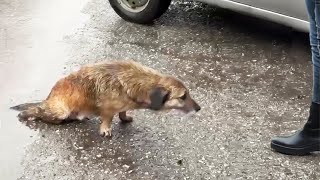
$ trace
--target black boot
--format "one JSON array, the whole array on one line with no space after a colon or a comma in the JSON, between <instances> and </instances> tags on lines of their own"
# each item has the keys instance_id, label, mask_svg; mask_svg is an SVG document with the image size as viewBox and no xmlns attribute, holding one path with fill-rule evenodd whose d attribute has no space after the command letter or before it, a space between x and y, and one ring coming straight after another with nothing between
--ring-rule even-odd
<instances>
[{"instance_id":1,"label":"black boot","mask_svg":"<svg viewBox=\"0 0 320 180\"><path fill-rule=\"evenodd\" d=\"M271 148L281 153L291 155L305 155L311 153L311 152L320 151L320 105L313 102L310 108L310 113L309 118L307 122L304 127L293 135L284 137L277 137L272 139L271 144Z\"/></svg>"}]
</instances>

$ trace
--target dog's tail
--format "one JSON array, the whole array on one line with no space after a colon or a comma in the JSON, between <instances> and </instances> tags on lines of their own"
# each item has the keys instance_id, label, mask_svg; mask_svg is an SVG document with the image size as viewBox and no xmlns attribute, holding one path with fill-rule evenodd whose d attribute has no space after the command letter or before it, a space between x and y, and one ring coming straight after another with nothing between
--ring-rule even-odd
<instances>
[{"instance_id":1,"label":"dog's tail","mask_svg":"<svg viewBox=\"0 0 320 180\"><path fill-rule=\"evenodd\" d=\"M40 105L44 102L42 101L38 102L28 103L26 103L10 107L10 109L19 111L23 111L33 107L37 107L42 106Z\"/></svg>"}]
</instances>

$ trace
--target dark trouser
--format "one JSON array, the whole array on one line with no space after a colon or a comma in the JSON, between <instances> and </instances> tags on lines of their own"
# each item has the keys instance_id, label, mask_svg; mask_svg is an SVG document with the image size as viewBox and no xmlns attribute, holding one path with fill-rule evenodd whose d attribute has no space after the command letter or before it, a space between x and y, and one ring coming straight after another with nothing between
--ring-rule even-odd
<instances>
[{"instance_id":1,"label":"dark trouser","mask_svg":"<svg viewBox=\"0 0 320 180\"><path fill-rule=\"evenodd\" d=\"M315 103L320 104L320 0L306 0L306 4L309 17L310 27L310 42L312 54L313 70L313 90L312 101Z\"/></svg>"}]
</instances>

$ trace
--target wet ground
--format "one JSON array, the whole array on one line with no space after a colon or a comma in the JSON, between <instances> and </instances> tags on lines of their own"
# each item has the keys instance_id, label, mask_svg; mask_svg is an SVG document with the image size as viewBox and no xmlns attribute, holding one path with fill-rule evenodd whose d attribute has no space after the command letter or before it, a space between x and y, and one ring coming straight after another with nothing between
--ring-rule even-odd
<instances>
[{"instance_id":1,"label":"wet ground","mask_svg":"<svg viewBox=\"0 0 320 180\"><path fill-rule=\"evenodd\" d=\"M44 0L0 0L0 134L0 179L104 179L108 180L119 179L294 179L316 179L320 177L320 158L318 154L302 157L290 157L273 152L269 147L270 139L275 135L292 133L304 124L308 112L311 90L311 64L307 34L293 32L288 28L247 17L218 8L199 3L175 1L165 15L151 26L144 26L128 23L119 18L110 7L106 0L54 1ZM111 59L133 59L161 71L181 78L190 89L192 94L203 108L199 113L190 117L180 117L174 112L166 114L140 110L133 112L135 120L132 124L120 125L118 119L114 120L112 140L98 136L99 121L78 122L61 125L50 125L39 122L28 124L17 121L17 112L9 110L10 106L26 102L44 99L57 79L82 65Z\"/></svg>"}]
</instances>

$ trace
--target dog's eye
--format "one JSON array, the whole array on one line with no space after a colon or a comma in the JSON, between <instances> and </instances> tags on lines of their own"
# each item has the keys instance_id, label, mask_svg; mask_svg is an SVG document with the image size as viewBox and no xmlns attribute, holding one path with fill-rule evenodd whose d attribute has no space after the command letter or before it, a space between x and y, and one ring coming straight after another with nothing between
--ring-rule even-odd
<instances>
[{"instance_id":1,"label":"dog's eye","mask_svg":"<svg viewBox=\"0 0 320 180\"><path fill-rule=\"evenodd\" d=\"M180 99L185 100L187 98L187 94L185 93L184 95L180 97Z\"/></svg>"}]
</instances>

